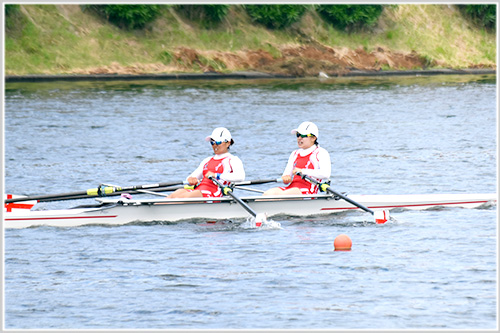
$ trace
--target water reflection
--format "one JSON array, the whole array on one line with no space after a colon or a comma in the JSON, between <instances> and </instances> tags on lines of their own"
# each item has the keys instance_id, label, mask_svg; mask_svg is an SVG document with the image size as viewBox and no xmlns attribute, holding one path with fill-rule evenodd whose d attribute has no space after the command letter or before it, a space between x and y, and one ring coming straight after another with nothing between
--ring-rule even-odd
<instances>
[{"instance_id":1,"label":"water reflection","mask_svg":"<svg viewBox=\"0 0 500 333\"><path fill-rule=\"evenodd\" d=\"M326 79L311 78L297 79L257 79L239 80L235 79L211 80L145 80L132 82L128 81L87 81L65 82L61 81L32 83L7 83L5 91L11 93L17 91L24 95L43 90L49 95L68 90L88 89L100 91L106 90L143 92L145 90L158 89L181 90L187 92L191 89L198 91L208 90L213 92L245 88L250 89L279 90L355 89L359 87L363 89L370 85L378 89L383 89L415 85L432 86L439 86L448 85L455 86L467 83L496 84L496 75L486 74L488 75L447 75L425 76L351 77L337 77Z\"/></svg>"}]
</instances>

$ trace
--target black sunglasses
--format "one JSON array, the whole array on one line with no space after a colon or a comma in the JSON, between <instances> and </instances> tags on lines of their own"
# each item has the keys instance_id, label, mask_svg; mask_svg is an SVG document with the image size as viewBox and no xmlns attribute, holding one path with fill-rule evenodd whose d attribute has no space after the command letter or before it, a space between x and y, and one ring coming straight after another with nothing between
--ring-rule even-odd
<instances>
[{"instance_id":1,"label":"black sunglasses","mask_svg":"<svg viewBox=\"0 0 500 333\"><path fill-rule=\"evenodd\" d=\"M212 139L210 141L211 145L219 145L224 142L228 142L227 140L223 141L216 141Z\"/></svg>"}]
</instances>

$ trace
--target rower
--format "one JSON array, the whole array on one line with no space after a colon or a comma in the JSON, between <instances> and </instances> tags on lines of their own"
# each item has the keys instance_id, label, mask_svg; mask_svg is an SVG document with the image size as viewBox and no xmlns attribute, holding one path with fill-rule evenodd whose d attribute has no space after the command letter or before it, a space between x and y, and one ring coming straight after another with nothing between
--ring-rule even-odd
<instances>
[{"instance_id":1,"label":"rower","mask_svg":"<svg viewBox=\"0 0 500 333\"><path fill-rule=\"evenodd\" d=\"M194 188L186 188L178 189L167 198L209 197L222 197L223 195L220 188L209 179L211 177L215 178L225 185L235 182L243 181L245 177L245 172L241 160L236 156L232 155L229 151L230 147L234 144L230 131L222 126L214 129L211 135L206 137L204 140L210 142L214 155L206 158L199 164L198 168L191 173L187 178L187 182L192 186L197 186Z\"/></svg>"},{"instance_id":2,"label":"rower","mask_svg":"<svg viewBox=\"0 0 500 333\"><path fill-rule=\"evenodd\" d=\"M318 140L319 132L318 128L314 123L306 121L302 123L295 129L290 132L296 136L298 149L293 151L290 155L286 166L281 178L287 186L283 187L276 187L268 190L262 195L301 195L316 194L318 191L318 186L304 180L295 174L300 173L313 177L321 183L324 179L329 179L331 174L331 160L328 151L319 146Z\"/></svg>"}]
</instances>

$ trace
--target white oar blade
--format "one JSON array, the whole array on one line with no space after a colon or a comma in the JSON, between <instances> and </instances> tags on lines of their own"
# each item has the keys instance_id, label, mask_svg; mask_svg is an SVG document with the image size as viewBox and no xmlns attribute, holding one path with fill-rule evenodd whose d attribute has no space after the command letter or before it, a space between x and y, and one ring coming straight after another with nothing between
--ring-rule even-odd
<instances>
[{"instance_id":1,"label":"white oar blade","mask_svg":"<svg viewBox=\"0 0 500 333\"><path fill-rule=\"evenodd\" d=\"M267 230L271 230L282 229L280 223L269 219L268 218L266 213L259 213L254 217L248 218L246 222L241 225L242 228L246 229Z\"/></svg>"},{"instance_id":2,"label":"white oar blade","mask_svg":"<svg viewBox=\"0 0 500 333\"><path fill-rule=\"evenodd\" d=\"M376 223L379 224L383 224L387 222L390 218L389 211L387 210L382 210L378 211L374 211L374 218Z\"/></svg>"},{"instance_id":3,"label":"white oar blade","mask_svg":"<svg viewBox=\"0 0 500 333\"><path fill-rule=\"evenodd\" d=\"M260 227L267 222L267 215L264 213L258 213L255 217L255 223L256 227Z\"/></svg>"}]
</instances>

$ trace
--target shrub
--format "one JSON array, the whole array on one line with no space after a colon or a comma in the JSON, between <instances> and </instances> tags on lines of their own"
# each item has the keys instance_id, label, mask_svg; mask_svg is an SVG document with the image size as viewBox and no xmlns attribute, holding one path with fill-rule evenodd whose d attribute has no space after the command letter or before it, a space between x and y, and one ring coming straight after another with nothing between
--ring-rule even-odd
<instances>
[{"instance_id":1,"label":"shrub","mask_svg":"<svg viewBox=\"0 0 500 333\"><path fill-rule=\"evenodd\" d=\"M457 5L460 10L464 16L470 18L473 22L473 23L484 27L488 29L496 29L496 5L492 4L490 5Z\"/></svg>"},{"instance_id":2,"label":"shrub","mask_svg":"<svg viewBox=\"0 0 500 333\"><path fill-rule=\"evenodd\" d=\"M4 8L5 18L5 29L7 34L10 34L16 31L19 33L21 33L26 21L26 20L22 14L21 10L20 5L8 5L6 4Z\"/></svg>"},{"instance_id":3,"label":"shrub","mask_svg":"<svg viewBox=\"0 0 500 333\"><path fill-rule=\"evenodd\" d=\"M170 64L174 59L173 55L169 52L167 51L163 51L159 53L158 57L161 62L166 65Z\"/></svg>"},{"instance_id":4,"label":"shrub","mask_svg":"<svg viewBox=\"0 0 500 333\"><path fill-rule=\"evenodd\" d=\"M201 22L205 27L210 27L219 23L225 18L228 12L230 5L175 5L176 10L182 13L187 17L192 20Z\"/></svg>"},{"instance_id":5,"label":"shrub","mask_svg":"<svg viewBox=\"0 0 500 333\"><path fill-rule=\"evenodd\" d=\"M161 5L87 5L83 8L90 8L105 18L110 22L120 27L123 27L129 29L139 29L144 27L148 23L153 21L160 13Z\"/></svg>"},{"instance_id":6,"label":"shrub","mask_svg":"<svg viewBox=\"0 0 500 333\"><path fill-rule=\"evenodd\" d=\"M324 18L324 19L335 27L342 30L353 30L374 25L378 19L383 10L383 5L318 5L317 10Z\"/></svg>"},{"instance_id":7,"label":"shrub","mask_svg":"<svg viewBox=\"0 0 500 333\"><path fill-rule=\"evenodd\" d=\"M307 9L307 5L244 5L245 9L253 21L260 23L271 29L278 29L287 27L300 20L300 19Z\"/></svg>"},{"instance_id":8,"label":"shrub","mask_svg":"<svg viewBox=\"0 0 500 333\"><path fill-rule=\"evenodd\" d=\"M11 5L6 4L4 8L5 16L6 17L8 17L19 12L20 12L20 5L17 4Z\"/></svg>"}]
</instances>

